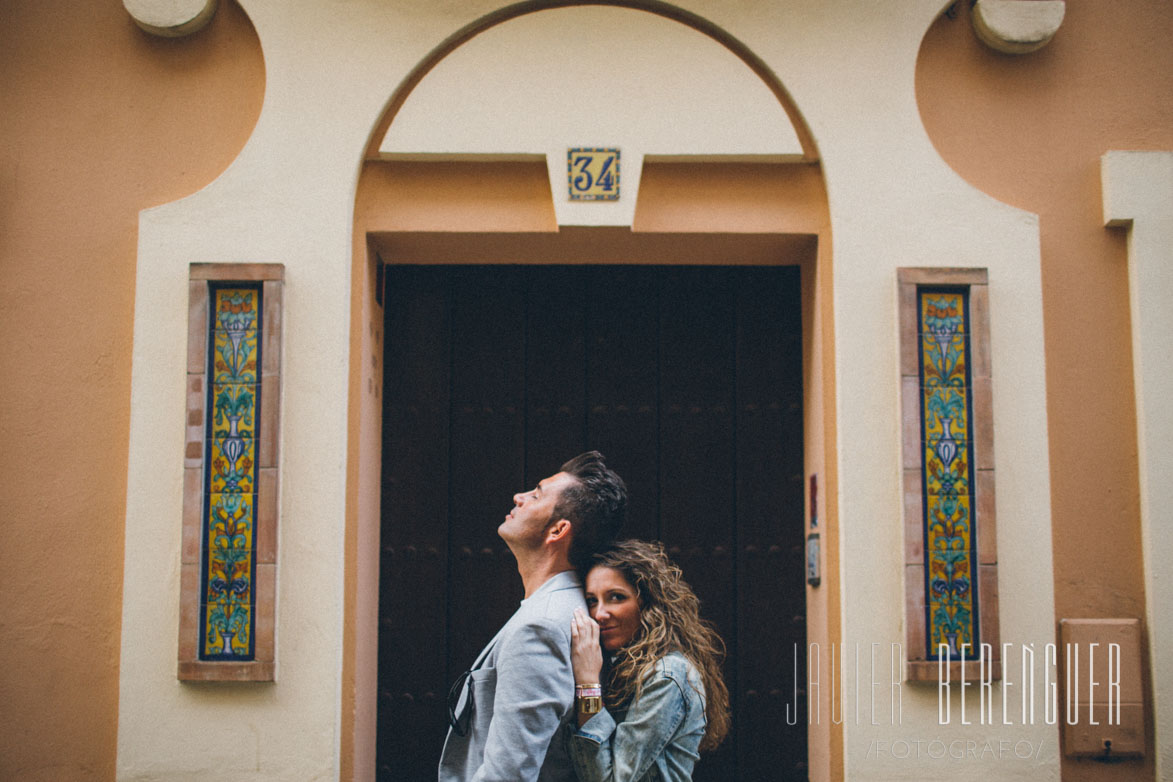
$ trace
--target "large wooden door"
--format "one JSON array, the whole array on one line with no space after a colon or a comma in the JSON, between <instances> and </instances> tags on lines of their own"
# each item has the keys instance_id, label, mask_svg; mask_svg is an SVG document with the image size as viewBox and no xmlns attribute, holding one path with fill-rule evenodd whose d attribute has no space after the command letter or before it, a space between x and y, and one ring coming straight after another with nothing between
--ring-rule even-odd
<instances>
[{"instance_id":1,"label":"large wooden door","mask_svg":"<svg viewBox=\"0 0 1173 782\"><path fill-rule=\"evenodd\" d=\"M517 491L530 487L582 450L599 449L628 484L630 512L625 536L662 539L728 645L726 676L734 704L734 730L721 749L701 761L696 780L806 779L806 724L786 725L786 703L806 714L804 695L792 688L794 650L806 648L803 547L802 362L799 271L797 267L509 266L393 266L387 273L377 762L380 780L433 780L447 726L444 700L449 686L514 610L523 594L513 557L495 534Z\"/></svg>"}]
</instances>

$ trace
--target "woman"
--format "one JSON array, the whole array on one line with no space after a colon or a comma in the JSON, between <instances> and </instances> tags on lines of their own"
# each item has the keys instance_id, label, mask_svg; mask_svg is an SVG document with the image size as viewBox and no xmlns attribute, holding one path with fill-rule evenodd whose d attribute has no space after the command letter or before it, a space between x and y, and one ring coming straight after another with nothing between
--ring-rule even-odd
<instances>
[{"instance_id":1,"label":"woman","mask_svg":"<svg viewBox=\"0 0 1173 782\"><path fill-rule=\"evenodd\" d=\"M719 670L724 646L715 631L699 617L699 601L682 578L681 570L669 562L660 544L626 540L594 558L585 586L588 615L578 608L572 621L572 661L576 684L576 712L578 729L570 735L570 753L580 782L636 782L653 779L690 780L699 753L717 747L729 729L728 693ZM609 665L604 666L604 651L609 655Z\"/></svg>"}]
</instances>

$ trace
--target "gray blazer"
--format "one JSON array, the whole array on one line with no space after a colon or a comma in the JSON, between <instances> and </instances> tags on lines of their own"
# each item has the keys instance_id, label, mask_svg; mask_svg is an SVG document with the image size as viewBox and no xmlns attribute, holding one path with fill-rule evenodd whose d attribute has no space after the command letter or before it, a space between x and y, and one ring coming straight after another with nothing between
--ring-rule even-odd
<instances>
[{"instance_id":1,"label":"gray blazer","mask_svg":"<svg viewBox=\"0 0 1173 782\"><path fill-rule=\"evenodd\" d=\"M461 737L450 727L439 765L438 782L562 782L575 779L561 729L573 716L574 680L570 657L570 622L575 608L585 608L580 579L574 571L564 571L550 578L527 599L478 656L457 702L456 713L468 719L467 735Z\"/></svg>"}]
</instances>

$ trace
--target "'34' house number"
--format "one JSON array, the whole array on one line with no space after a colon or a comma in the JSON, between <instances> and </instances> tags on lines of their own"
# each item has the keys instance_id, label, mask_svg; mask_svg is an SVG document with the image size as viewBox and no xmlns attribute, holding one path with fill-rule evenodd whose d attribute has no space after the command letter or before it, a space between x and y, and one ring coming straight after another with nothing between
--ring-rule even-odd
<instances>
[{"instance_id":1,"label":"'34' house number","mask_svg":"<svg viewBox=\"0 0 1173 782\"><path fill-rule=\"evenodd\" d=\"M618 148L570 148L568 152L568 180L570 200L619 200L620 152Z\"/></svg>"}]
</instances>

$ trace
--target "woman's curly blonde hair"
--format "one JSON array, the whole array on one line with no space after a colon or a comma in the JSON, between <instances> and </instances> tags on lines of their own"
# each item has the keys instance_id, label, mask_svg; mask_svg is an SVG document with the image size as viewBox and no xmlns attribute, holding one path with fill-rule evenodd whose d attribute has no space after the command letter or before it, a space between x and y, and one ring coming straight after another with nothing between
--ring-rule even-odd
<instances>
[{"instance_id":1,"label":"woman's curly blonde hair","mask_svg":"<svg viewBox=\"0 0 1173 782\"><path fill-rule=\"evenodd\" d=\"M605 700L608 707L622 706L639 697L644 682L651 676L658 661L674 650L683 654L699 670L704 690L706 729L699 748L704 752L716 748L728 733L730 722L728 691L722 677L721 666L725 651L724 643L713 627L699 616L699 599L683 579L681 569L669 561L660 542L626 540L615 544L592 559L591 567L606 567L617 571L636 591L640 607L640 625L631 642L614 656L608 673Z\"/></svg>"}]
</instances>

